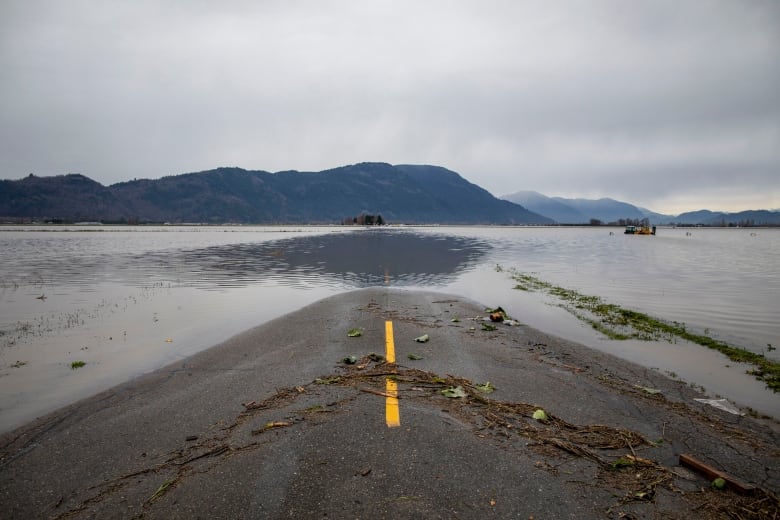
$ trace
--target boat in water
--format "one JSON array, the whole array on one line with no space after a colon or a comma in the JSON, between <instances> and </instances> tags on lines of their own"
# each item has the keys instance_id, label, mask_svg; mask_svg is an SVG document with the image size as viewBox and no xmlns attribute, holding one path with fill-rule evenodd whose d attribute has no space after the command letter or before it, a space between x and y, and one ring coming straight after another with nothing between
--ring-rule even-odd
<instances>
[{"instance_id":1,"label":"boat in water","mask_svg":"<svg viewBox=\"0 0 780 520\"><path fill-rule=\"evenodd\" d=\"M656 235L656 226L652 226L652 227L644 225L642 226L635 226L631 225L626 227L624 234L635 235Z\"/></svg>"}]
</instances>

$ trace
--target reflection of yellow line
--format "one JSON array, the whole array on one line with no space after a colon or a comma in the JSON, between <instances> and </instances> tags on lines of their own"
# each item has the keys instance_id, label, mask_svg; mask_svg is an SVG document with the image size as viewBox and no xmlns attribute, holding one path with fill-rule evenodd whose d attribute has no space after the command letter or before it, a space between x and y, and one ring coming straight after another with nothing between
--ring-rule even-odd
<instances>
[{"instance_id":1,"label":"reflection of yellow line","mask_svg":"<svg viewBox=\"0 0 780 520\"><path fill-rule=\"evenodd\" d=\"M396 427L400 426L400 414L399 410L397 382L389 378L386 381L386 422L388 427ZM395 356L393 330L392 321L386 321L386 359L388 363L395 363Z\"/></svg>"}]
</instances>

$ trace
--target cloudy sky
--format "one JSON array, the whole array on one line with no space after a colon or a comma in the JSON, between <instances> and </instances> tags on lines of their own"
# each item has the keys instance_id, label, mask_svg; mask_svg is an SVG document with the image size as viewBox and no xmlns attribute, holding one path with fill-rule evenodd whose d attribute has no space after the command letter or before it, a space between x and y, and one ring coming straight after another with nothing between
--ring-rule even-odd
<instances>
[{"instance_id":1,"label":"cloudy sky","mask_svg":"<svg viewBox=\"0 0 780 520\"><path fill-rule=\"evenodd\" d=\"M135 178L152 178L225 166L272 171L291 169L314 171L365 161L442 165L498 195L527 189L564 197L611 197L669 213L705 208L730 211L780 207L780 3L776 0L573 0L569 1L481 0L246 0L0 0L0 179L79 172L107 185Z\"/></svg>"}]
</instances>

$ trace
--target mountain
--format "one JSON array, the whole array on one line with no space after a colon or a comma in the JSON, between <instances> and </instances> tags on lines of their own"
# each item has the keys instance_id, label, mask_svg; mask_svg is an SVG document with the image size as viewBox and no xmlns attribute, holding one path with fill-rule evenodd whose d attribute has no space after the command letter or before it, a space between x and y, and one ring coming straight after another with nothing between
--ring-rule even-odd
<instances>
[{"instance_id":1,"label":"mountain","mask_svg":"<svg viewBox=\"0 0 780 520\"><path fill-rule=\"evenodd\" d=\"M678 224L685 225L702 225L715 219L720 215L724 215L722 213L718 213L708 210L699 210L690 212L683 213L675 217L673 221Z\"/></svg>"},{"instance_id":2,"label":"mountain","mask_svg":"<svg viewBox=\"0 0 780 520\"><path fill-rule=\"evenodd\" d=\"M660 224L658 225L669 224L674 221L674 216L670 215L661 214L645 208L641 207L636 207L651 223Z\"/></svg>"},{"instance_id":3,"label":"mountain","mask_svg":"<svg viewBox=\"0 0 780 520\"><path fill-rule=\"evenodd\" d=\"M556 222L568 224L585 223L589 222L589 217L565 203L534 191L519 191L503 197L502 198L520 205L529 210L552 219Z\"/></svg>"},{"instance_id":4,"label":"mountain","mask_svg":"<svg viewBox=\"0 0 780 520\"><path fill-rule=\"evenodd\" d=\"M71 221L87 221L96 220L100 217L110 220L116 220L129 211L128 206L107 188L96 182L80 174L71 174L52 177L37 177L31 174L27 177L16 181L0 180L0 217L49 217L56 218L66 216Z\"/></svg>"},{"instance_id":5,"label":"mountain","mask_svg":"<svg viewBox=\"0 0 780 520\"><path fill-rule=\"evenodd\" d=\"M674 224L685 225L730 226L765 226L763 225L775 226L780 225L780 212L776 211L760 210L751 210L734 213L715 212L708 210L700 210L698 211L682 213L671 220Z\"/></svg>"},{"instance_id":6,"label":"mountain","mask_svg":"<svg viewBox=\"0 0 780 520\"><path fill-rule=\"evenodd\" d=\"M382 215L384 220L391 223L492 224L548 224L552 221L511 202L495 198L489 192L467 181L455 172L437 166L362 163L318 172L283 171L276 173L225 168L165 177L155 180L142 179L105 186L78 174L49 177L30 176L20 180L0 180L0 216L7 218L58 219L69 221L93 220L123 222L278 223L336 223L365 213Z\"/></svg>"},{"instance_id":7,"label":"mountain","mask_svg":"<svg viewBox=\"0 0 780 520\"><path fill-rule=\"evenodd\" d=\"M588 199L570 199L558 197L550 197L534 191L521 191L501 197L520 205L531 211L552 219L559 224L586 224L596 220L606 223L611 223L629 220L640 221L646 218L651 224L666 225L743 226L780 226L780 211L756 210L744 211L736 213L715 212L708 210L702 210L684 213L676 216L662 214L624 202L606 198L596 200Z\"/></svg>"},{"instance_id":8,"label":"mountain","mask_svg":"<svg viewBox=\"0 0 780 520\"><path fill-rule=\"evenodd\" d=\"M585 224L595 220L607 223L614 222L624 219L640 220L646 217L645 213L635 206L608 198L604 198L596 200L576 198L572 199L557 197L548 197L540 193L531 191L520 191L501 198L521 205L529 210L552 219L558 223L565 224Z\"/></svg>"},{"instance_id":9,"label":"mountain","mask_svg":"<svg viewBox=\"0 0 780 520\"><path fill-rule=\"evenodd\" d=\"M569 199L557 197L554 199L575 209L589 218L599 220L605 223L613 222L624 219L640 220L644 218L644 214L636 207L628 203L622 202L609 198L602 198L597 200L585 199Z\"/></svg>"}]
</instances>

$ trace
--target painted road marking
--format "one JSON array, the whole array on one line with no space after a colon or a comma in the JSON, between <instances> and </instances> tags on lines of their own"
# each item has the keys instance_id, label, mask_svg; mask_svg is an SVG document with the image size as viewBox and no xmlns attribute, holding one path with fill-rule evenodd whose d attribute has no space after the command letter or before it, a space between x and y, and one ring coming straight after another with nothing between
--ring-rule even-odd
<instances>
[{"instance_id":1,"label":"painted road marking","mask_svg":"<svg viewBox=\"0 0 780 520\"><path fill-rule=\"evenodd\" d=\"M400 427L400 415L399 408L397 382L388 377L386 380L386 423L388 427ZM386 325L385 329L386 335L386 352L385 357L388 363L395 363L395 355L393 329L392 321L386 321Z\"/></svg>"},{"instance_id":2,"label":"painted road marking","mask_svg":"<svg viewBox=\"0 0 780 520\"><path fill-rule=\"evenodd\" d=\"M386 321L386 354L385 356L388 363L395 363L396 361L395 357L394 342L393 329L393 325L392 321Z\"/></svg>"}]
</instances>

